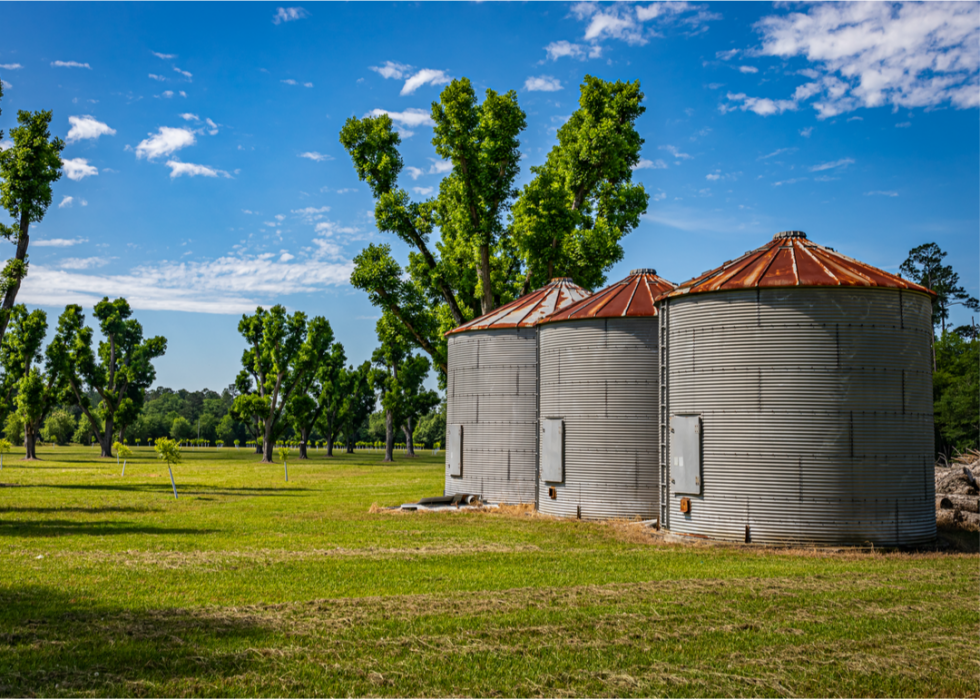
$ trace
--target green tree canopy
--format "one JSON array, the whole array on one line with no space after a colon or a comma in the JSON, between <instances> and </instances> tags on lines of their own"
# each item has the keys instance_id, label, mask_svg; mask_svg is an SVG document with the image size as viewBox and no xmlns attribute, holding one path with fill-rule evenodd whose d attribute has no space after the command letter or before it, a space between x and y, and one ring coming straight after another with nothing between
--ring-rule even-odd
<instances>
[{"instance_id":1,"label":"green tree canopy","mask_svg":"<svg viewBox=\"0 0 980 699\"><path fill-rule=\"evenodd\" d=\"M513 91L503 94L488 89L481 103L467 78L452 81L432 105L433 143L439 156L452 164L451 172L442 180L437 197L415 202L398 183L403 164L399 137L388 115L347 119L339 138L349 153L358 177L369 184L375 199L375 223L381 231L393 234L411 247L407 265L397 263L388 245L370 245L356 257L352 285L367 292L372 303L389 313L403 327L410 342L424 350L444 376L447 370L445 332L518 296L559 273L590 289L603 285L610 266L622 258L621 238L635 228L648 203L644 189L630 180L643 143L635 128L636 119L644 112L639 82L608 82L588 76L582 84L578 109L559 132L559 140L545 164L531 169L533 180L521 191L514 186L519 172L519 136L527 124Z\"/></svg>"},{"instance_id":2,"label":"green tree canopy","mask_svg":"<svg viewBox=\"0 0 980 699\"><path fill-rule=\"evenodd\" d=\"M0 236L16 243L15 257L8 261L0 274L0 291L4 295L0 307L0 342L3 338L22 280L28 272L29 224L41 221L52 201L52 184L60 179L62 166L60 155L65 143L59 138L51 138L49 127L52 116L50 111L29 112L18 111L18 126L10 130L12 146L0 152L0 204L15 222L12 226L0 222Z\"/></svg>"},{"instance_id":3,"label":"green tree canopy","mask_svg":"<svg viewBox=\"0 0 980 699\"><path fill-rule=\"evenodd\" d=\"M126 424L137 414L146 392L157 376L152 361L166 353L167 341L162 335L144 340L142 325L132 315L128 302L122 298L111 301L106 297L95 306L94 313L104 340L99 344L97 351L93 349L93 330L85 325L85 319L80 305L68 305L60 317L56 334L48 350L49 359L67 382L68 393L81 408L100 444L102 457L112 457L111 447L116 435L116 422ZM99 406L92 406L88 390L94 391L100 398Z\"/></svg>"},{"instance_id":4,"label":"green tree canopy","mask_svg":"<svg viewBox=\"0 0 980 699\"><path fill-rule=\"evenodd\" d=\"M943 259L948 255L936 243L926 243L911 250L907 259L902 263L900 270L907 278L934 291L937 295L933 301L933 325L941 326L941 331L945 333L951 307L957 305L962 305L971 310L980 311L980 300L970 296L960 284L958 273L953 270L952 266L943 264Z\"/></svg>"}]
</instances>

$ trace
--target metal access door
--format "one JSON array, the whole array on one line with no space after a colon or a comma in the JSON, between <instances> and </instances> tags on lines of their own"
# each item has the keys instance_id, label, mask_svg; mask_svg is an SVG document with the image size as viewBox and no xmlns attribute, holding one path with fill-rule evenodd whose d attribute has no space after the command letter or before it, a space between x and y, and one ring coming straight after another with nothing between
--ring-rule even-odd
<instances>
[{"instance_id":1,"label":"metal access door","mask_svg":"<svg viewBox=\"0 0 980 699\"><path fill-rule=\"evenodd\" d=\"M674 415L670 421L670 488L672 493L700 495L702 486L701 467L701 415Z\"/></svg>"},{"instance_id":2,"label":"metal access door","mask_svg":"<svg viewBox=\"0 0 980 699\"><path fill-rule=\"evenodd\" d=\"M463 458L463 426L459 424L449 424L447 428L446 461L448 473L452 476L462 476Z\"/></svg>"},{"instance_id":3,"label":"metal access door","mask_svg":"<svg viewBox=\"0 0 980 699\"><path fill-rule=\"evenodd\" d=\"M541 467L542 479L547 482L561 483L564 479L563 468L564 445L563 434L563 420L559 418L546 418L542 420L541 433Z\"/></svg>"}]
</instances>

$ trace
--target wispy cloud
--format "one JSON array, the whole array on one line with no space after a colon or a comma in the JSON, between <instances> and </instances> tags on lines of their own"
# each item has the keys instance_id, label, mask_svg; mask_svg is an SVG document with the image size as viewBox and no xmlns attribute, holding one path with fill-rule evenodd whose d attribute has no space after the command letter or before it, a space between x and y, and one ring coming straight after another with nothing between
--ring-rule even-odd
<instances>
[{"instance_id":1,"label":"wispy cloud","mask_svg":"<svg viewBox=\"0 0 980 699\"><path fill-rule=\"evenodd\" d=\"M294 79L284 79L280 80L280 82L288 85L295 86L301 85L307 88L313 88L313 82L307 82L301 83Z\"/></svg>"},{"instance_id":2,"label":"wispy cloud","mask_svg":"<svg viewBox=\"0 0 980 699\"><path fill-rule=\"evenodd\" d=\"M720 19L720 15L711 12L704 6L682 1L678 2L655 2L645 5L626 3L602 4L595 2L580 2L572 6L572 14L587 25L582 39L594 44L609 39L619 40L631 45L644 45L652 38L663 34L666 29L672 26L681 27L685 31L695 33L705 30L707 21Z\"/></svg>"},{"instance_id":3,"label":"wispy cloud","mask_svg":"<svg viewBox=\"0 0 980 699\"><path fill-rule=\"evenodd\" d=\"M422 69L407 79L400 92L402 96L411 94L421 87L428 84L434 85L447 84L453 80L442 70L426 69Z\"/></svg>"},{"instance_id":4,"label":"wispy cloud","mask_svg":"<svg viewBox=\"0 0 980 699\"><path fill-rule=\"evenodd\" d=\"M443 174L450 173L453 168L452 162L448 160L443 160L429 159L432 161L432 165L429 170L429 174Z\"/></svg>"},{"instance_id":5,"label":"wispy cloud","mask_svg":"<svg viewBox=\"0 0 980 699\"><path fill-rule=\"evenodd\" d=\"M402 79L406 77L413 68L413 66L386 60L382 66L369 66L369 69L378 73L385 79Z\"/></svg>"},{"instance_id":6,"label":"wispy cloud","mask_svg":"<svg viewBox=\"0 0 980 699\"><path fill-rule=\"evenodd\" d=\"M841 167L845 167L855 162L855 160L850 158L844 158L835 161L831 161L815 165L808 168L812 172L818 172Z\"/></svg>"},{"instance_id":7,"label":"wispy cloud","mask_svg":"<svg viewBox=\"0 0 980 699\"><path fill-rule=\"evenodd\" d=\"M147 75L151 79L162 82L164 82L168 79L166 77L151 73Z\"/></svg>"},{"instance_id":8,"label":"wispy cloud","mask_svg":"<svg viewBox=\"0 0 980 699\"><path fill-rule=\"evenodd\" d=\"M798 103L794 100L775 100L764 98L749 97L744 93L729 93L725 95L729 102L720 105L719 110L723 113L739 110L744 111L750 111L762 116L767 116L781 113L785 111L795 111L798 107Z\"/></svg>"},{"instance_id":9,"label":"wispy cloud","mask_svg":"<svg viewBox=\"0 0 980 699\"><path fill-rule=\"evenodd\" d=\"M890 197L897 197L899 192L893 191L883 191L878 190L874 191L864 192L864 196L874 196L878 195Z\"/></svg>"},{"instance_id":10,"label":"wispy cloud","mask_svg":"<svg viewBox=\"0 0 980 699\"><path fill-rule=\"evenodd\" d=\"M177 58L177 54L167 54L156 52L150 52L155 56L161 59L168 60L172 59Z\"/></svg>"},{"instance_id":11,"label":"wispy cloud","mask_svg":"<svg viewBox=\"0 0 980 699\"><path fill-rule=\"evenodd\" d=\"M69 239L62 238L44 239L35 239L31 241L32 247L70 247L87 243L89 239L78 237Z\"/></svg>"},{"instance_id":12,"label":"wispy cloud","mask_svg":"<svg viewBox=\"0 0 980 699\"><path fill-rule=\"evenodd\" d=\"M103 135L116 135L116 130L88 115L83 116L69 116L68 121L72 125L67 135L67 141L69 144L77 141L88 139L97 139Z\"/></svg>"},{"instance_id":13,"label":"wispy cloud","mask_svg":"<svg viewBox=\"0 0 980 699\"><path fill-rule=\"evenodd\" d=\"M430 196L435 191L433 187L412 187L413 191L417 194L421 196Z\"/></svg>"},{"instance_id":14,"label":"wispy cloud","mask_svg":"<svg viewBox=\"0 0 980 699\"><path fill-rule=\"evenodd\" d=\"M602 49L600 45L585 45L562 40L551 43L544 47L547 54L547 59L554 61L564 57L574 58L580 60L585 60L588 58L597 58L601 57Z\"/></svg>"},{"instance_id":15,"label":"wispy cloud","mask_svg":"<svg viewBox=\"0 0 980 699\"><path fill-rule=\"evenodd\" d=\"M60 61L55 61L50 64L53 67L81 68L91 69L90 63L82 63L74 61L62 61L58 60Z\"/></svg>"},{"instance_id":16,"label":"wispy cloud","mask_svg":"<svg viewBox=\"0 0 980 699\"><path fill-rule=\"evenodd\" d=\"M310 15L303 7L291 7L287 8L279 7L276 12L272 20L273 24L278 25L282 23L300 20Z\"/></svg>"},{"instance_id":17,"label":"wispy cloud","mask_svg":"<svg viewBox=\"0 0 980 699\"><path fill-rule=\"evenodd\" d=\"M149 160L169 155L185 147L195 144L196 140L194 133L188 129L182 128L160 127L156 134L149 134L150 137L142 141L136 148L136 158L145 158Z\"/></svg>"},{"instance_id":18,"label":"wispy cloud","mask_svg":"<svg viewBox=\"0 0 980 699\"><path fill-rule=\"evenodd\" d=\"M322 154L318 152L314 151L307 152L301 153L298 157L304 158L312 160L316 162L329 161L334 160L334 157L326 154Z\"/></svg>"},{"instance_id":19,"label":"wispy cloud","mask_svg":"<svg viewBox=\"0 0 980 699\"><path fill-rule=\"evenodd\" d=\"M191 113L183 113L178 116L187 121L201 121L198 115Z\"/></svg>"},{"instance_id":20,"label":"wispy cloud","mask_svg":"<svg viewBox=\"0 0 980 699\"><path fill-rule=\"evenodd\" d=\"M105 257L89 257L85 258L64 258L57 264L61 269L72 270L83 270L103 267L109 264L111 260Z\"/></svg>"},{"instance_id":21,"label":"wispy cloud","mask_svg":"<svg viewBox=\"0 0 980 699\"><path fill-rule=\"evenodd\" d=\"M374 109L365 116L376 117L383 115L387 115L391 118L393 122L412 128L424 125L427 126L435 126L430 114L426 110L415 108L409 108L402 112L398 112L381 109Z\"/></svg>"},{"instance_id":22,"label":"wispy cloud","mask_svg":"<svg viewBox=\"0 0 980 699\"><path fill-rule=\"evenodd\" d=\"M637 164L632 167L633 170L652 169L666 169L668 166L663 160L659 159L653 161L648 159L641 159Z\"/></svg>"},{"instance_id":23,"label":"wispy cloud","mask_svg":"<svg viewBox=\"0 0 980 699\"><path fill-rule=\"evenodd\" d=\"M551 76L544 75L536 77L528 77L525 82L524 89L528 91L534 91L553 92L563 89L559 80Z\"/></svg>"},{"instance_id":24,"label":"wispy cloud","mask_svg":"<svg viewBox=\"0 0 980 699\"><path fill-rule=\"evenodd\" d=\"M174 67L173 70L189 80L193 78L193 74L188 71L183 70L177 67Z\"/></svg>"},{"instance_id":25,"label":"wispy cloud","mask_svg":"<svg viewBox=\"0 0 980 699\"><path fill-rule=\"evenodd\" d=\"M806 177L801 177L799 178L793 178L781 181L775 182L774 181L773 186L777 187L790 184L794 184L809 179Z\"/></svg>"},{"instance_id":26,"label":"wispy cloud","mask_svg":"<svg viewBox=\"0 0 980 699\"><path fill-rule=\"evenodd\" d=\"M171 170L170 178L177 178L185 175L190 177L201 176L214 178L218 177L231 178L231 175L225 171L216 169L203 165L183 162L174 160L169 160L166 164Z\"/></svg>"},{"instance_id":27,"label":"wispy cloud","mask_svg":"<svg viewBox=\"0 0 980 699\"><path fill-rule=\"evenodd\" d=\"M57 208L62 208L71 207L73 202L73 197L65 195L59 204Z\"/></svg>"},{"instance_id":28,"label":"wispy cloud","mask_svg":"<svg viewBox=\"0 0 980 699\"><path fill-rule=\"evenodd\" d=\"M758 73L758 68L753 66L743 65L738 67L738 69L741 73L748 74L753 74Z\"/></svg>"},{"instance_id":29,"label":"wispy cloud","mask_svg":"<svg viewBox=\"0 0 980 699\"><path fill-rule=\"evenodd\" d=\"M62 166L67 177L74 181L79 181L88 176L93 176L98 175L98 170L96 167L89 165L87 159L78 158L72 159L62 159Z\"/></svg>"},{"instance_id":30,"label":"wispy cloud","mask_svg":"<svg viewBox=\"0 0 980 699\"><path fill-rule=\"evenodd\" d=\"M9 64L0 64L0 69L7 70L16 70L24 68L20 63L11 63Z\"/></svg>"},{"instance_id":31,"label":"wispy cloud","mask_svg":"<svg viewBox=\"0 0 980 699\"><path fill-rule=\"evenodd\" d=\"M412 166L406 166L405 169L406 173L410 175L414 181L415 180L426 172L420 168Z\"/></svg>"},{"instance_id":32,"label":"wispy cloud","mask_svg":"<svg viewBox=\"0 0 980 699\"><path fill-rule=\"evenodd\" d=\"M686 153L680 151L676 146L670 145L662 145L658 147L658 149L666 151L671 154L673 158L679 161L693 158L694 157Z\"/></svg>"},{"instance_id":33,"label":"wispy cloud","mask_svg":"<svg viewBox=\"0 0 980 699\"><path fill-rule=\"evenodd\" d=\"M787 154L795 152L799 149L791 146L786 148L781 148L774 151L765 155L759 157L757 160L764 160L778 156L783 154Z\"/></svg>"}]
</instances>

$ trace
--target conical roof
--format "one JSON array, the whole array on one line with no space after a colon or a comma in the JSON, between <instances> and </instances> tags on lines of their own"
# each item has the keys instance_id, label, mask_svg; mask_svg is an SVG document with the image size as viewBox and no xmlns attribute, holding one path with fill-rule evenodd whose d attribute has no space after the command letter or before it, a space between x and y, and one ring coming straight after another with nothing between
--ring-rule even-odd
<instances>
[{"instance_id":1,"label":"conical roof","mask_svg":"<svg viewBox=\"0 0 980 699\"><path fill-rule=\"evenodd\" d=\"M658 276L653 268L633 269L627 277L552 315L545 322L552 322L601 318L648 317L656 315L655 299L660 295L675 288L675 284Z\"/></svg>"},{"instance_id":2,"label":"conical roof","mask_svg":"<svg viewBox=\"0 0 980 699\"><path fill-rule=\"evenodd\" d=\"M554 278L546 285L467 323L447 332L446 335L471 331L501 329L524 327L534 327L555 313L590 295L589 291L573 283L570 277Z\"/></svg>"},{"instance_id":3,"label":"conical roof","mask_svg":"<svg viewBox=\"0 0 980 699\"><path fill-rule=\"evenodd\" d=\"M663 294L662 299L692 293L774 287L823 287L832 286L873 287L903 289L933 294L929 289L893 274L866 264L808 240L805 233L798 231L786 231L775 235L769 243L690 280Z\"/></svg>"}]
</instances>

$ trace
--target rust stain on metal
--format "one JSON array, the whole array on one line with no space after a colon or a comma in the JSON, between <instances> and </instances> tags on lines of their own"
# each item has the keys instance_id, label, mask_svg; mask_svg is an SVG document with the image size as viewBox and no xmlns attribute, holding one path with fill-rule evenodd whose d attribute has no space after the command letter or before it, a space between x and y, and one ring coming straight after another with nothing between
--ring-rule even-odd
<instances>
[{"instance_id":1,"label":"rust stain on metal","mask_svg":"<svg viewBox=\"0 0 980 699\"><path fill-rule=\"evenodd\" d=\"M688 497L684 497L680 499L680 511L685 514L690 512L691 501Z\"/></svg>"},{"instance_id":2,"label":"rust stain on metal","mask_svg":"<svg viewBox=\"0 0 980 699\"><path fill-rule=\"evenodd\" d=\"M804 232L788 231L776 235L769 243L738 258L660 294L656 300L693 293L754 288L787 287L859 286L904 289L935 295L931 290L895 275L866 264L808 240Z\"/></svg>"},{"instance_id":3,"label":"rust stain on metal","mask_svg":"<svg viewBox=\"0 0 980 699\"><path fill-rule=\"evenodd\" d=\"M638 269L631 272L629 276L550 316L545 322L551 322L600 318L647 317L657 315L657 310L654 301L657 297L675 287L673 283L658 276L653 269Z\"/></svg>"},{"instance_id":4,"label":"rust stain on metal","mask_svg":"<svg viewBox=\"0 0 980 699\"><path fill-rule=\"evenodd\" d=\"M470 331L514 328L521 327L533 327L547 319L553 314L589 296L589 291L573 283L569 277L554 278L545 286L447 332L446 335Z\"/></svg>"}]
</instances>

